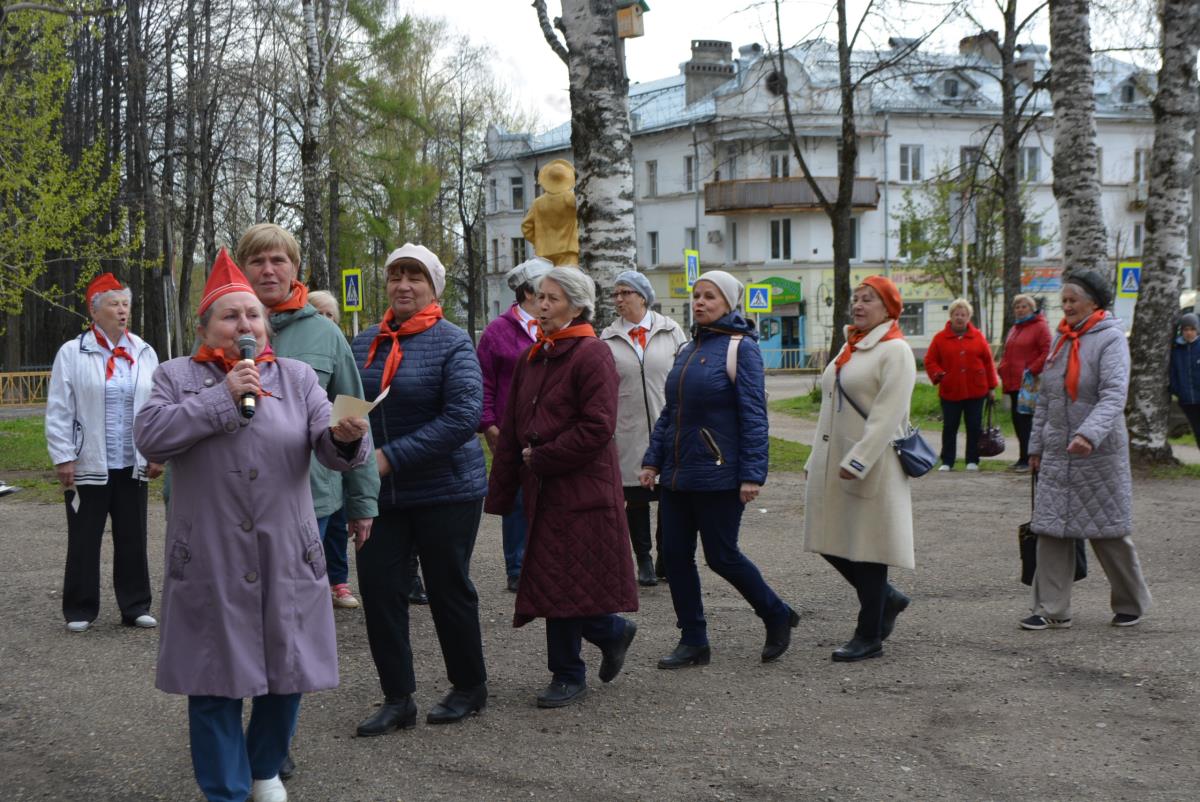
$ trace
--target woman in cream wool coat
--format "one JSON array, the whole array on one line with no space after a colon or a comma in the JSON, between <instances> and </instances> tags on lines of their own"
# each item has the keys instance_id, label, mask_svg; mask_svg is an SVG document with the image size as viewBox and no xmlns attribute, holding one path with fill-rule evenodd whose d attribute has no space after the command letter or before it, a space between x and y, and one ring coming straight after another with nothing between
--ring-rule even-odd
<instances>
[{"instance_id":1,"label":"woman in cream wool coat","mask_svg":"<svg viewBox=\"0 0 1200 802\"><path fill-rule=\"evenodd\" d=\"M806 469L805 549L822 555L855 587L861 606L854 638L833 653L833 661L848 662L879 656L900 612L908 606L909 599L887 582L887 566L914 568L912 511L909 481L892 449L892 441L906 433L915 374L915 360L896 323L901 307L900 293L892 282L881 276L870 276L855 290L852 302L853 325L847 327L847 344L821 376L822 404L812 453ZM863 409L866 419L838 392L837 384L840 377L841 391Z\"/></svg>"}]
</instances>

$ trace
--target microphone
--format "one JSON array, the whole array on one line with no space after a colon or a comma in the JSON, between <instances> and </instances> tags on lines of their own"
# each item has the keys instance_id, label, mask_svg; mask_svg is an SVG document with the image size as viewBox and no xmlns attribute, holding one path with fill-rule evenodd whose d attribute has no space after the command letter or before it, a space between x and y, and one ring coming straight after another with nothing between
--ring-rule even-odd
<instances>
[{"instance_id":1,"label":"microphone","mask_svg":"<svg viewBox=\"0 0 1200 802\"><path fill-rule=\"evenodd\" d=\"M238 338L236 342L243 360L254 360L257 348L257 340L251 335L247 334ZM250 392L243 395L239 402L239 410L242 417L249 419L255 415L256 407L256 393Z\"/></svg>"}]
</instances>

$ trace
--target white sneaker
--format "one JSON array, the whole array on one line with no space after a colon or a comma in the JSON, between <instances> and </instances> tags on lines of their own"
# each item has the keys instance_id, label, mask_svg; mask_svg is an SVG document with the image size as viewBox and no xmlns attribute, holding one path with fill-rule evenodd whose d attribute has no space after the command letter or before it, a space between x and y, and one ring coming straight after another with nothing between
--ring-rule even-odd
<instances>
[{"instance_id":1,"label":"white sneaker","mask_svg":"<svg viewBox=\"0 0 1200 802\"><path fill-rule=\"evenodd\" d=\"M940 472L948 472L952 470L951 466L943 464L936 469Z\"/></svg>"},{"instance_id":2,"label":"white sneaker","mask_svg":"<svg viewBox=\"0 0 1200 802\"><path fill-rule=\"evenodd\" d=\"M76 633L86 632L91 626L91 622L87 621L73 621L66 624L66 628L69 632Z\"/></svg>"},{"instance_id":3,"label":"white sneaker","mask_svg":"<svg viewBox=\"0 0 1200 802\"><path fill-rule=\"evenodd\" d=\"M287 802L288 796L285 788L280 778L277 776L267 780L254 780L252 787L252 802Z\"/></svg>"},{"instance_id":4,"label":"white sneaker","mask_svg":"<svg viewBox=\"0 0 1200 802\"><path fill-rule=\"evenodd\" d=\"M157 620L149 614L144 614L139 616L133 621L133 625L140 628L156 628L158 624Z\"/></svg>"},{"instance_id":5,"label":"white sneaker","mask_svg":"<svg viewBox=\"0 0 1200 802\"><path fill-rule=\"evenodd\" d=\"M967 463L965 468L967 472L975 472L979 471L979 465L976 463Z\"/></svg>"},{"instance_id":6,"label":"white sneaker","mask_svg":"<svg viewBox=\"0 0 1200 802\"><path fill-rule=\"evenodd\" d=\"M6 483L0 480L0 497L2 497L19 491L20 488Z\"/></svg>"}]
</instances>

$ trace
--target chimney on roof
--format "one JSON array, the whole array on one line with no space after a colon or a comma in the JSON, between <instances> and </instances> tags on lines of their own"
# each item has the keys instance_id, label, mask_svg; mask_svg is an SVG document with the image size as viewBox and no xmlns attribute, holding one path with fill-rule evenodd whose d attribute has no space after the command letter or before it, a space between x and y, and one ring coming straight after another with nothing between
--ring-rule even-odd
<instances>
[{"instance_id":1,"label":"chimney on roof","mask_svg":"<svg viewBox=\"0 0 1200 802\"><path fill-rule=\"evenodd\" d=\"M691 45L692 58L683 65L686 99L688 105L710 94L735 75L735 68L732 62L732 44L726 41L708 40L692 40Z\"/></svg>"},{"instance_id":2,"label":"chimney on roof","mask_svg":"<svg viewBox=\"0 0 1200 802\"><path fill-rule=\"evenodd\" d=\"M1001 61L1001 55L998 45L999 40L997 31L990 30L985 32L961 39L959 46L960 55L967 56L975 56L991 63L998 65Z\"/></svg>"}]
</instances>

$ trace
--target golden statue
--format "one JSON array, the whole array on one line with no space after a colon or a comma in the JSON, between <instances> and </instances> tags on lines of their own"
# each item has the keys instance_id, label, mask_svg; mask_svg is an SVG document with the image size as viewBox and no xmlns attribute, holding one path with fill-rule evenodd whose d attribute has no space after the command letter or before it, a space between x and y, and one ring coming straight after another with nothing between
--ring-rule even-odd
<instances>
[{"instance_id":1,"label":"golden statue","mask_svg":"<svg viewBox=\"0 0 1200 802\"><path fill-rule=\"evenodd\" d=\"M522 223L522 233L525 239L533 243L535 254L549 260L555 265L577 265L579 261L579 246L575 196L573 190L575 183L575 171L570 163L560 158L546 164L539 172L538 182L544 190L543 194L535 199Z\"/></svg>"}]
</instances>

